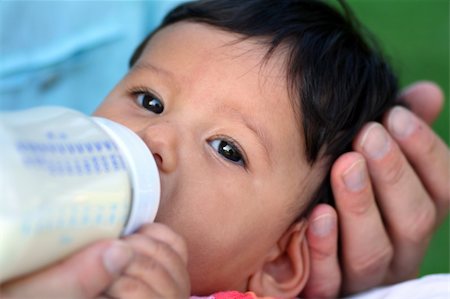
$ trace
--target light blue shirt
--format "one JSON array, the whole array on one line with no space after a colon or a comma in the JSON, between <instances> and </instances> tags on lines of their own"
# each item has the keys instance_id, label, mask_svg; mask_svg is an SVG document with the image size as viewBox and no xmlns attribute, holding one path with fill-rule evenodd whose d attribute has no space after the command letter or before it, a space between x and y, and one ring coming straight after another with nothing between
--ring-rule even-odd
<instances>
[{"instance_id":1,"label":"light blue shirt","mask_svg":"<svg viewBox=\"0 0 450 299\"><path fill-rule=\"evenodd\" d=\"M142 40L161 20L167 11L181 1L161 1L0 1L0 110L14 110L45 105L60 105L76 109L85 113L91 113L126 72L128 68L128 61L133 51Z\"/></svg>"}]
</instances>

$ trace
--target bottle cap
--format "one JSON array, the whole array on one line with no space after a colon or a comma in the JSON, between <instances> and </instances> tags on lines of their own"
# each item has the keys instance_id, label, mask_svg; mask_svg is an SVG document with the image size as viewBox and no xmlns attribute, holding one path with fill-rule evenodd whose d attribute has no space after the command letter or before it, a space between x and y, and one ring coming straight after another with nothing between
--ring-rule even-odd
<instances>
[{"instance_id":1,"label":"bottle cap","mask_svg":"<svg viewBox=\"0 0 450 299\"><path fill-rule=\"evenodd\" d=\"M160 199L160 181L158 168L151 152L144 142L131 130L120 124L104 118L98 117L91 118L113 139L123 156L131 177L132 195L132 199L131 208L128 220L121 235L128 235L132 233L145 223L151 222L155 219Z\"/></svg>"}]
</instances>

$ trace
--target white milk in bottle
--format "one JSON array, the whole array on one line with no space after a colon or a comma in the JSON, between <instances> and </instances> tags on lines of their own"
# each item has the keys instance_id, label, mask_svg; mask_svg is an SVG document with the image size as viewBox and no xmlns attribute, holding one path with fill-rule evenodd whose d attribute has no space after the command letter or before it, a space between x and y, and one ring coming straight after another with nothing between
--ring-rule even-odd
<instances>
[{"instance_id":1,"label":"white milk in bottle","mask_svg":"<svg viewBox=\"0 0 450 299\"><path fill-rule=\"evenodd\" d=\"M58 107L43 107L16 112L0 112L0 282L25 274L56 261L96 240L121 236L131 233L144 223L153 221L159 204L160 186L158 170L152 155L142 140L129 129L117 123L101 118L92 118L75 111Z\"/></svg>"}]
</instances>

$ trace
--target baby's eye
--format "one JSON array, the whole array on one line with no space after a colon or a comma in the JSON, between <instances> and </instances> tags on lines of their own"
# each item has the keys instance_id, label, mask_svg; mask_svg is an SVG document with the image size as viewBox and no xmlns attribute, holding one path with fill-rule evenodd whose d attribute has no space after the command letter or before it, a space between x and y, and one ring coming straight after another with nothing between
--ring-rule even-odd
<instances>
[{"instance_id":1,"label":"baby's eye","mask_svg":"<svg viewBox=\"0 0 450 299\"><path fill-rule=\"evenodd\" d=\"M139 105L152 112L156 114L161 114L164 110L164 105L162 101L152 94L147 92L138 92L140 93L136 93L136 100Z\"/></svg>"},{"instance_id":2,"label":"baby's eye","mask_svg":"<svg viewBox=\"0 0 450 299\"><path fill-rule=\"evenodd\" d=\"M209 142L209 144L221 155L226 159L232 161L232 162L240 165L245 166L245 161L240 149L238 147L234 142L225 140L223 139L215 139Z\"/></svg>"}]
</instances>

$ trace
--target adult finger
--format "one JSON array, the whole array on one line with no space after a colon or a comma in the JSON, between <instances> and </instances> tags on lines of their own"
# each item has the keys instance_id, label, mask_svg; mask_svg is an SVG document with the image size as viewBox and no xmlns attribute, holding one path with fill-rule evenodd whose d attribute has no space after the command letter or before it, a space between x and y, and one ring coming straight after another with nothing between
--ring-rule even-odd
<instances>
[{"instance_id":1,"label":"adult finger","mask_svg":"<svg viewBox=\"0 0 450 299\"><path fill-rule=\"evenodd\" d=\"M355 141L355 149L363 155L366 159L372 183L376 191L377 203L382 213L392 243L394 247L394 256L391 266L391 273L386 282L394 282L414 277L427 247L436 221L436 208L421 182L394 140L390 136L383 126L378 123L370 123L364 127Z\"/></svg>"},{"instance_id":2,"label":"adult finger","mask_svg":"<svg viewBox=\"0 0 450 299\"><path fill-rule=\"evenodd\" d=\"M120 241L102 241L91 246L60 263L52 266L39 272L17 280L8 284L2 288L2 293L12 298L58 298L77 299L94 298L104 290L125 268L132 259L132 250L124 243Z\"/></svg>"},{"instance_id":3,"label":"adult finger","mask_svg":"<svg viewBox=\"0 0 450 299\"><path fill-rule=\"evenodd\" d=\"M442 221L448 213L450 202L450 153L447 146L431 129L427 124L403 107L394 107L388 114L384 122L390 133L395 139L418 175L421 181L437 206L438 222Z\"/></svg>"},{"instance_id":4,"label":"adult finger","mask_svg":"<svg viewBox=\"0 0 450 299\"><path fill-rule=\"evenodd\" d=\"M365 160L361 154L354 152L343 154L334 164L331 171L331 180L333 192L340 221L341 260L344 271L344 277L343 292L348 293L354 293L382 283L388 270L393 254L393 247L390 241L376 203L369 178Z\"/></svg>"},{"instance_id":5,"label":"adult finger","mask_svg":"<svg viewBox=\"0 0 450 299\"><path fill-rule=\"evenodd\" d=\"M421 81L409 86L401 93L400 98L404 100L409 106L412 111L421 118L427 123L429 124L433 122L441 111L443 104L444 100L444 96L442 91L437 85L432 82L425 81Z\"/></svg>"},{"instance_id":6,"label":"adult finger","mask_svg":"<svg viewBox=\"0 0 450 299\"><path fill-rule=\"evenodd\" d=\"M310 253L311 263L310 276L306 285L302 293L302 298L336 298L340 291L341 279L341 275L337 253L337 218L335 210L330 205L322 204L315 207L309 217L309 224L307 232L307 237Z\"/></svg>"}]
</instances>

